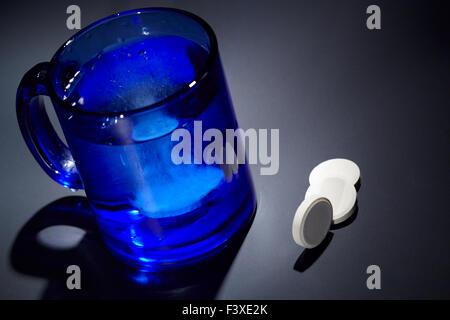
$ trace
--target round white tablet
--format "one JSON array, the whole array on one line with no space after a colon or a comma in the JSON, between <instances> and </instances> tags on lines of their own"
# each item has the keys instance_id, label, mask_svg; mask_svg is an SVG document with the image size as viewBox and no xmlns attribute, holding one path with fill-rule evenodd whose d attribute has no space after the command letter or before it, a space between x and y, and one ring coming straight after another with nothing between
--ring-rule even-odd
<instances>
[{"instance_id":1,"label":"round white tablet","mask_svg":"<svg viewBox=\"0 0 450 320\"><path fill-rule=\"evenodd\" d=\"M343 222L351 216L353 212L353 208L356 202L356 190L353 184L349 183L347 180L340 178L327 178L319 184L311 184L305 195L305 199L309 198L314 199L319 195L326 198L331 202L333 209L333 223L336 224Z\"/></svg>"},{"instance_id":2,"label":"round white tablet","mask_svg":"<svg viewBox=\"0 0 450 320\"><path fill-rule=\"evenodd\" d=\"M309 178L310 185L320 184L324 179L332 177L336 177L344 179L351 183L352 185L356 184L360 177L360 170L358 166L352 161L347 159L331 159L321 163L314 168L311 172Z\"/></svg>"},{"instance_id":3,"label":"round white tablet","mask_svg":"<svg viewBox=\"0 0 450 320\"><path fill-rule=\"evenodd\" d=\"M330 201L323 197L317 196L315 197L310 197L301 203L297 210L293 221L292 230L293 238L297 244L306 248L313 248L320 244L324 239L329 230L332 221L333 211Z\"/></svg>"}]
</instances>

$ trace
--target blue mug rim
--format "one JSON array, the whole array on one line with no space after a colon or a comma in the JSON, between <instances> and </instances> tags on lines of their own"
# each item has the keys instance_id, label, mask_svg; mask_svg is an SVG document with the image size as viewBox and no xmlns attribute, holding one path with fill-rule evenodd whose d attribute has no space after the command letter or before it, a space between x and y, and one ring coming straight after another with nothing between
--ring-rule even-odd
<instances>
[{"instance_id":1,"label":"blue mug rim","mask_svg":"<svg viewBox=\"0 0 450 320\"><path fill-rule=\"evenodd\" d=\"M48 91L50 98L58 101L58 105L72 113L88 116L98 116L102 117L109 116L125 116L139 113L151 110L155 110L163 108L170 102L186 95L200 87L203 81L207 80L207 76L218 55L218 46L216 36L212 28L205 20L194 14L184 10L174 8L162 7L149 7L147 8L133 9L112 14L96 21L83 28L62 44L51 59L50 63L49 72L58 63L56 59L66 47L84 33L111 19L126 15L138 14L138 12L148 11L168 11L181 14L191 18L200 24L201 27L206 31L210 44L210 49L205 66L195 77L191 83L195 82L195 85L191 86L188 84L169 96L155 103L135 109L118 112L106 112L88 111L76 108L67 103L59 97L56 93L52 83L48 79Z\"/></svg>"}]
</instances>

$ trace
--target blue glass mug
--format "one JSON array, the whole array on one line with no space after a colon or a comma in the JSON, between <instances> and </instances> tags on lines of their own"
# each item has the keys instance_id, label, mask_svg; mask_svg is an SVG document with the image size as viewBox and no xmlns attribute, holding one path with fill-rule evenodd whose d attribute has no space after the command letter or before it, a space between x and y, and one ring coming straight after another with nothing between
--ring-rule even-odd
<instances>
[{"instance_id":1,"label":"blue glass mug","mask_svg":"<svg viewBox=\"0 0 450 320\"><path fill-rule=\"evenodd\" d=\"M172 151L179 142L171 136L174 131L181 128L195 136L197 123L201 123L202 130L217 129L225 136L226 129L237 129L237 124L220 61L216 38L210 26L199 17L181 10L162 8L147 8L115 14L92 24L77 33L60 48L49 62L38 64L25 74L18 88L16 104L19 125L27 145L37 161L49 176L67 188L84 190L96 216L106 245L119 259L142 270L160 270L198 261L226 246L238 231L248 226L256 209L256 200L247 164L229 164L197 162L180 164L173 161ZM50 97L67 141L67 145L62 142L51 125L42 98L45 94ZM194 149L189 156L199 158Z\"/></svg>"}]
</instances>

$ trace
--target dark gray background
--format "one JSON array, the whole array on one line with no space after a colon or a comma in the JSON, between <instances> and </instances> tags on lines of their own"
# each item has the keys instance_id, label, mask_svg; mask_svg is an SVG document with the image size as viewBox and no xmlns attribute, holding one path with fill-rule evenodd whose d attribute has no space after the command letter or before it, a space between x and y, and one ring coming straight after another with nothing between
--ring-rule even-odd
<instances>
[{"instance_id":1,"label":"dark gray background","mask_svg":"<svg viewBox=\"0 0 450 320\"><path fill-rule=\"evenodd\" d=\"M450 298L449 171L450 34L448 30L448 7L433 1L78 1L16 1L2 3L1 24L1 133L0 138L2 148L0 192L2 196L0 222L0 299L41 298L49 279L24 274L13 269L9 255L15 237L24 224L43 206L70 193L47 177L31 156L20 134L15 117L15 94L22 75L36 63L49 60L57 48L74 33L65 27L67 5L76 3L82 8L82 27L114 12L140 7L163 6L188 10L204 18L216 31L223 63L240 126L244 128L280 128L280 170L276 176L260 176L258 167L251 168L260 204L254 222L241 248L217 293L219 299ZM354 160L361 168L362 184L358 194L359 211L356 219L347 227L333 231L334 237L320 257L303 273L293 269L303 249L294 244L291 234L292 218L308 186L308 174L316 164L331 157L344 157ZM366 7L377 3L382 9L382 31L366 30ZM382 290L372 292L366 288L366 267L372 264L380 265L382 273Z\"/></svg>"}]
</instances>

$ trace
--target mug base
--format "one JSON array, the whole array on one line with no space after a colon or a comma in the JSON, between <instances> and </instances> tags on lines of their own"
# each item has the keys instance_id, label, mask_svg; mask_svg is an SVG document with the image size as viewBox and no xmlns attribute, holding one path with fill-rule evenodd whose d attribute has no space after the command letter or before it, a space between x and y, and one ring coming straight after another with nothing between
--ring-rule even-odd
<instances>
[{"instance_id":1,"label":"mug base","mask_svg":"<svg viewBox=\"0 0 450 320\"><path fill-rule=\"evenodd\" d=\"M103 238L106 245L110 252L118 259L134 269L144 272L156 272L177 269L187 267L202 262L211 258L220 252L236 239L244 238L252 223L257 209L257 203L252 191L250 191L240 208L234 213L232 219L219 231L209 237L182 247L178 247L170 249L157 250L157 255L152 255L151 251L147 252L141 248L140 252L143 254L129 254L130 249L128 245L123 244L123 249L118 245L116 241L103 234Z\"/></svg>"}]
</instances>

